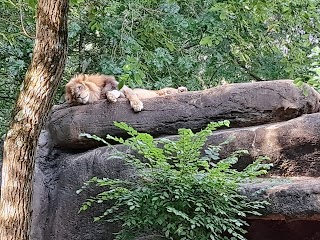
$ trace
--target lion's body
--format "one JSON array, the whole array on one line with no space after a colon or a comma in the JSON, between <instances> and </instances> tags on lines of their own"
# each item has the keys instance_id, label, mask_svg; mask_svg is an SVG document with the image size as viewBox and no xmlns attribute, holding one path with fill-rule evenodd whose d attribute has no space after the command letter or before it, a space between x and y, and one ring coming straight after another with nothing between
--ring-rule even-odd
<instances>
[{"instance_id":1,"label":"lion's body","mask_svg":"<svg viewBox=\"0 0 320 240\"><path fill-rule=\"evenodd\" d=\"M185 92L188 90L184 87L180 87L177 89L168 87L158 90L151 90L136 88L138 89L134 89L133 88L134 94L135 92L139 99L144 99L167 95L181 93L181 92Z\"/></svg>"},{"instance_id":2,"label":"lion's body","mask_svg":"<svg viewBox=\"0 0 320 240\"><path fill-rule=\"evenodd\" d=\"M125 97L128 99L133 110L137 112L143 110L143 103L139 100L142 99L151 98L165 95L178 93L187 91L186 87L179 87L178 89L172 88L166 88L158 90L134 89L125 86L120 90L118 90L118 83L113 76L95 74L95 75L80 74L75 76L67 83L65 88L66 92L65 98L68 103L78 103L83 104L92 103L97 101L101 99L107 99L111 102L116 102L118 98Z\"/></svg>"}]
</instances>

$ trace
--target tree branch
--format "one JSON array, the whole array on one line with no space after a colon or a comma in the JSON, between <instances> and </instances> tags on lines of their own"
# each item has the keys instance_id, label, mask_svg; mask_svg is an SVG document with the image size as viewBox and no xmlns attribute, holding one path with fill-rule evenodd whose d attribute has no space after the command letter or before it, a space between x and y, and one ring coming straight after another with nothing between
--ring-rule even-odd
<instances>
[{"instance_id":1,"label":"tree branch","mask_svg":"<svg viewBox=\"0 0 320 240\"><path fill-rule=\"evenodd\" d=\"M23 19L23 13L21 5L21 0L19 5L20 13L20 19L22 31L23 34L28 37L32 39L35 39L35 36L31 36L26 30L24 26Z\"/></svg>"},{"instance_id":2,"label":"tree branch","mask_svg":"<svg viewBox=\"0 0 320 240\"><path fill-rule=\"evenodd\" d=\"M245 72L257 81L265 81L265 79L263 79L258 76L249 70L245 65L246 64L241 63L232 53L229 53L230 56L236 64L240 66Z\"/></svg>"}]
</instances>

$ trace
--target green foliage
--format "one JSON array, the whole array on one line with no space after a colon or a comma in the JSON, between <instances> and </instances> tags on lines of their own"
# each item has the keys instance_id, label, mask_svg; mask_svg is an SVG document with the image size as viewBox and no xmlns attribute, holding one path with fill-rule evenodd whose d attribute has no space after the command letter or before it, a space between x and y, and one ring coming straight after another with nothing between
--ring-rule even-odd
<instances>
[{"instance_id":1,"label":"green foliage","mask_svg":"<svg viewBox=\"0 0 320 240\"><path fill-rule=\"evenodd\" d=\"M34 14L34 10L26 1L15 1L5 0L0 2L0 7L1 11L0 18L0 137L5 133L7 128L12 106L16 98L17 93L21 84L29 63L32 50L33 41L28 34L34 35L34 28L35 24L33 16Z\"/></svg>"},{"instance_id":2,"label":"green foliage","mask_svg":"<svg viewBox=\"0 0 320 240\"><path fill-rule=\"evenodd\" d=\"M68 59L64 76L55 101L60 104L63 100L63 87L73 74L80 72L114 74L121 83L134 87L158 89L164 87L186 86L189 90L197 90L218 85L224 82L244 82L254 80L296 78L306 75L313 60L307 57L311 50L318 44L320 23L319 0L276 0L272 1L252 0L163 0L157 1L135 0L94 0L90 1L72 0L69 14ZM0 120L1 133L6 125L10 110L30 60L34 38L29 38L35 35L35 18L36 0L20 1L5 0L0 3L1 12L0 21Z\"/></svg>"},{"instance_id":3,"label":"green foliage","mask_svg":"<svg viewBox=\"0 0 320 240\"><path fill-rule=\"evenodd\" d=\"M75 32L71 29L76 45L74 50L78 50L80 41L82 41L79 54L82 60L81 65L91 62L86 71L112 73L125 80L131 86L158 88L166 86L184 85L193 90L214 86L225 80L229 82L241 82L251 80L271 79L297 77L307 71L306 64L307 49L311 49L316 43L319 32L319 18L317 1L254 1L250 0L206 1L195 0L189 1L147 1L143 0L133 1L98 1L76 4L72 9L72 14L78 18L72 20ZM82 46L93 46L88 48Z\"/></svg>"},{"instance_id":4,"label":"green foliage","mask_svg":"<svg viewBox=\"0 0 320 240\"><path fill-rule=\"evenodd\" d=\"M108 189L95 196L88 199L82 206L80 211L86 210L96 203L107 203L112 200L113 205L107 208L101 216L95 217L94 221L106 220L110 222L122 222L122 229L117 235L116 239L122 239L126 240L133 239L138 236L152 234L168 239L187 240L201 239L205 240L210 239L244 239L244 227L248 225L244 219L247 215L260 215L257 211L265 206L265 202L250 201L247 197L239 194L239 184L266 173L271 165L262 163L265 158L261 157L248 166L241 172L231 167L237 162L239 157L248 153L244 150L240 150L233 153L225 159L220 159L219 152L225 142L217 146L210 146L205 149L205 156L201 154L207 139L217 127L230 126L228 121L210 123L205 129L195 134L189 129L178 129L179 136L177 140L165 139L157 140L147 133L140 133L124 123L115 123L116 126L126 131L132 137L125 139L109 136L108 138L128 146L143 157L142 161L134 155L123 154L119 155L137 169L137 178L125 180L103 178L101 179L95 177L85 183L78 193L94 184Z\"/></svg>"},{"instance_id":5,"label":"green foliage","mask_svg":"<svg viewBox=\"0 0 320 240\"><path fill-rule=\"evenodd\" d=\"M311 54L308 57L313 61L311 64L311 68L309 68L310 74L308 75L303 76L299 78L295 79L295 83L298 85L296 86L303 87L305 82L312 86L318 91L320 91L320 60L319 62L320 56L320 48L317 46L311 50Z\"/></svg>"}]
</instances>

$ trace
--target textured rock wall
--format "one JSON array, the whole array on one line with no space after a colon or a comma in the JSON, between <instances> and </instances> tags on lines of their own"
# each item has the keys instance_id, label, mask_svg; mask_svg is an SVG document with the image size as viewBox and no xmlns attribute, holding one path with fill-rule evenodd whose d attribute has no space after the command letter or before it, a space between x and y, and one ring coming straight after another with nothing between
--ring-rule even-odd
<instances>
[{"instance_id":1,"label":"textured rock wall","mask_svg":"<svg viewBox=\"0 0 320 240\"><path fill-rule=\"evenodd\" d=\"M303 114L317 112L319 108L319 95L310 88L307 97L289 81L229 85L200 92L193 92L151 99L144 101L145 110L140 113L133 113L126 101L110 104L103 101L90 105L73 107L55 106L48 123L48 130L41 133L37 154L34 182L33 222L32 239L39 240L111 240L119 227L101 222L93 223L93 217L102 211L101 206L84 213L78 213L79 207L84 200L98 191L96 188L77 196L76 192L84 182L94 176L117 178L132 178L135 172L120 160L108 159L114 148L106 147L99 147L94 143L78 137L79 132L85 132L102 136L106 134L124 135L111 125L113 121L125 121L142 131L149 131L155 135L175 134L178 128L185 127L198 130L211 121L230 119L234 128L217 131L209 140L207 144L217 144L232 136L234 140L224 148L223 155L238 149L248 149L250 154L239 161L237 168L242 169L259 155L268 155L275 165L267 178L261 178L257 183L244 185L242 189L243 193L254 199L266 199L272 203L265 211L262 220L320 220L320 160L320 113L299 116ZM258 240L255 228L251 228L248 239ZM117 146L117 150L128 151L124 146ZM261 230L261 225L251 224ZM264 240L272 240L272 238L264 238Z\"/></svg>"},{"instance_id":2,"label":"textured rock wall","mask_svg":"<svg viewBox=\"0 0 320 240\"><path fill-rule=\"evenodd\" d=\"M103 136L110 134L116 136L124 136L123 132L114 126L113 121L124 121L141 132L147 132L156 136L177 134L177 128L189 128L198 131L212 121L230 120L233 127L251 126L288 120L309 113L317 112L320 106L319 101L319 94L310 87L306 87L307 96L289 80L280 80L255 83L232 84L197 92L189 92L143 100L144 110L139 113L134 113L126 100L113 104L103 101L92 104L72 107L65 105L55 107L49 119L48 126L55 146L67 149L87 149L97 147L99 143L79 136L82 132Z\"/></svg>"}]
</instances>

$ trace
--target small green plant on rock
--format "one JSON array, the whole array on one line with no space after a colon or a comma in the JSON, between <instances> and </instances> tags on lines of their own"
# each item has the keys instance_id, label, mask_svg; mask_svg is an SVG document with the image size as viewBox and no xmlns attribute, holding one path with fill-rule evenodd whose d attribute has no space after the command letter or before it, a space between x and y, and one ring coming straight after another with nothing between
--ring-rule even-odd
<instances>
[{"instance_id":1,"label":"small green plant on rock","mask_svg":"<svg viewBox=\"0 0 320 240\"><path fill-rule=\"evenodd\" d=\"M115 123L116 126L126 131L131 137L125 140L121 138L108 136L108 138L130 147L136 154L123 154L122 157L136 168L138 178L125 180L103 178L101 179L95 177L87 182L79 192L87 188L91 184L107 187L107 190L87 200L82 206L80 211L86 210L94 204L112 201L113 205L105 210L101 216L95 217L94 221L106 220L110 222L119 221L122 225L121 231L116 235L116 239L128 240L150 234L164 239L183 240L196 240L246 239L242 236L247 232L243 228L248 225L244 219L248 214L259 215L258 210L264 207L267 202L252 201L239 193L239 185L245 181L263 174L270 168L270 164L263 164L264 157L260 157L241 172L231 167L238 161L239 155L248 154L246 150L236 151L226 158L220 160L219 153L223 145L206 147L204 157L202 151L209 136L219 127L229 125L229 120L215 123L211 123L204 129L194 134L190 129L179 129L177 139L155 139L147 133L141 133L124 123Z\"/></svg>"}]
</instances>

